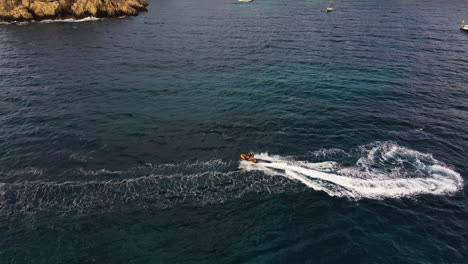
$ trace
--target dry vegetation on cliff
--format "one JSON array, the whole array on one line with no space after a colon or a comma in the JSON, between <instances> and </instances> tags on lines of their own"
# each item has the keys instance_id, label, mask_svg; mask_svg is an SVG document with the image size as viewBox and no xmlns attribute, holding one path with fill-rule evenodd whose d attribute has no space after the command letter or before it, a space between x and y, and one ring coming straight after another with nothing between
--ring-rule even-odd
<instances>
[{"instance_id":1,"label":"dry vegetation on cliff","mask_svg":"<svg viewBox=\"0 0 468 264\"><path fill-rule=\"evenodd\" d=\"M141 11L145 11L148 4L145 0L0 0L0 21L10 22L17 21L25 21L47 19L57 19L74 18L78 19L90 16L99 17L110 17L126 15L136 15Z\"/></svg>"}]
</instances>

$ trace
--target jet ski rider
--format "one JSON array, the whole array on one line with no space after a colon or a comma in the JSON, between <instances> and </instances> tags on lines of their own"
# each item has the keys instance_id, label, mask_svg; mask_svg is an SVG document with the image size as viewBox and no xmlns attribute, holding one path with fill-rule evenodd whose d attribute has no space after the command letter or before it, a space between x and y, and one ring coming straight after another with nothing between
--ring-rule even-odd
<instances>
[{"instance_id":1,"label":"jet ski rider","mask_svg":"<svg viewBox=\"0 0 468 264\"><path fill-rule=\"evenodd\" d=\"M246 159L250 161L254 160L255 158L254 159L254 154L253 153L249 153L246 155Z\"/></svg>"}]
</instances>

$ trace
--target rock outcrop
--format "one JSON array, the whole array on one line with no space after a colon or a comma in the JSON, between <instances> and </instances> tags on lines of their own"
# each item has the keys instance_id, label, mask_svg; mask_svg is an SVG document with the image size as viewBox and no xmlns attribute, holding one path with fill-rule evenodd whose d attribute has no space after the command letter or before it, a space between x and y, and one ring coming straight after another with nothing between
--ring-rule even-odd
<instances>
[{"instance_id":1,"label":"rock outcrop","mask_svg":"<svg viewBox=\"0 0 468 264\"><path fill-rule=\"evenodd\" d=\"M145 11L148 4L145 0L0 0L0 22L14 22L49 19L62 19L73 18L78 19L91 16L98 17L111 17L127 15L136 15L141 11Z\"/></svg>"}]
</instances>

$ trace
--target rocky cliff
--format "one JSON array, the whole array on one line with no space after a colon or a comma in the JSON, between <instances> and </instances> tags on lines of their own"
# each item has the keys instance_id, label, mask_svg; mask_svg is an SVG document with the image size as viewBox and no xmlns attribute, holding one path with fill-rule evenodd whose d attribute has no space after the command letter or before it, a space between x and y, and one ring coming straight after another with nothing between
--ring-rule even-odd
<instances>
[{"instance_id":1,"label":"rocky cliff","mask_svg":"<svg viewBox=\"0 0 468 264\"><path fill-rule=\"evenodd\" d=\"M98 17L110 17L126 15L136 15L141 11L145 11L148 4L145 0L0 0L0 21L4 22L23 21L50 19L82 18L91 16Z\"/></svg>"}]
</instances>

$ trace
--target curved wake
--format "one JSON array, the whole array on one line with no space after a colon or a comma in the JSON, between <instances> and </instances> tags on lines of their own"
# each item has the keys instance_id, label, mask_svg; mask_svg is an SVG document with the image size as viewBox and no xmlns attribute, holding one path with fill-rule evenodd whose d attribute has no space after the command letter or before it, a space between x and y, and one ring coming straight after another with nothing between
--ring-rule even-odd
<instances>
[{"instance_id":1,"label":"curved wake","mask_svg":"<svg viewBox=\"0 0 468 264\"><path fill-rule=\"evenodd\" d=\"M285 157L263 153L256 156L262 162L255 164L242 160L240 168L251 171L255 170L261 171L269 175L280 175L302 183L315 190L324 192L331 196L344 197L355 199L368 198L375 199L407 197L422 194L442 195L455 193L463 187L463 180L461 175L434 158L430 155L403 147L391 142L378 142L360 147L358 151L360 155L354 166L344 167L335 162L331 161L316 163L304 161L298 161ZM323 155L324 151L318 151L317 155Z\"/></svg>"},{"instance_id":2,"label":"curved wake","mask_svg":"<svg viewBox=\"0 0 468 264\"><path fill-rule=\"evenodd\" d=\"M260 162L255 164L242 160L240 166L241 170L236 170L239 163L235 161L214 160L171 164L148 165L121 171L105 169L87 171L83 168L65 172L60 176L64 181L40 180L48 174L47 169L31 168L8 172L19 179L34 176L35 181L15 181L7 183L0 183L0 215L19 215L40 212L50 212L60 214L81 214L119 210L126 208L167 208L186 203L199 205L222 203L226 201L239 198L250 193L275 194L287 192L301 192L308 188L324 192L332 196L354 199L368 198L375 199L407 197L422 194L444 195L454 193L463 187L463 179L459 174L430 155L409 149L390 142L376 142L351 151L336 149L327 149L308 153L300 159L321 160L330 160L323 162L299 161L293 158L264 154L256 155ZM341 163L330 161L335 159ZM271 177L279 175L285 177Z\"/></svg>"}]
</instances>

